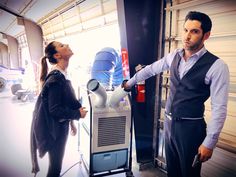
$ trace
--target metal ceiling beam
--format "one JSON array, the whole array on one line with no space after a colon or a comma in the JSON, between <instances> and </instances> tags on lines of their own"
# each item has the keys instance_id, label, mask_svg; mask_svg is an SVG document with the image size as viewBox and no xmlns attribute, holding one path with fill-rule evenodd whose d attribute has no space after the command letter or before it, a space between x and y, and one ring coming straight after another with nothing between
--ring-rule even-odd
<instances>
[{"instance_id":1,"label":"metal ceiling beam","mask_svg":"<svg viewBox=\"0 0 236 177\"><path fill-rule=\"evenodd\" d=\"M0 9L1 9L17 17L24 17L19 14L15 12L11 9L6 6L5 6L1 4L0 5Z\"/></svg>"}]
</instances>

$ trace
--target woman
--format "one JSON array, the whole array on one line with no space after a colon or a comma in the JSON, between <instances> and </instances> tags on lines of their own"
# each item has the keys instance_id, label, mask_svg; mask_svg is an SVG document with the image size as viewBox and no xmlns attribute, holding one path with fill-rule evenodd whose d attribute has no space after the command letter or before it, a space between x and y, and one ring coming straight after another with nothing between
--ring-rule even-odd
<instances>
[{"instance_id":1,"label":"woman","mask_svg":"<svg viewBox=\"0 0 236 177\"><path fill-rule=\"evenodd\" d=\"M49 165L47 177L59 177L60 175L69 128L69 123L71 126L71 131L74 136L77 130L72 120L78 120L85 117L87 112L81 105L76 98L75 94L70 82L67 78L66 71L69 64L69 60L73 53L68 45L63 44L59 42L53 41L46 46L45 51L45 56L41 60L41 71L40 80L42 88L37 100L33 114L33 118L31 130L31 141L32 169L32 173L37 173L39 169L37 158L37 150L41 159L48 151L49 159ZM48 75L47 58L49 63L53 65L52 70Z\"/></svg>"}]
</instances>

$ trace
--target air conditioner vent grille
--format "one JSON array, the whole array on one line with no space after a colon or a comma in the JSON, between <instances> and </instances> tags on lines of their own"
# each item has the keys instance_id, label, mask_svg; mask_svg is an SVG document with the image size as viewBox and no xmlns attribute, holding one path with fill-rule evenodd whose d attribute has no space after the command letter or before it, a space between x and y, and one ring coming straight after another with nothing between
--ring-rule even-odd
<instances>
[{"instance_id":1,"label":"air conditioner vent grille","mask_svg":"<svg viewBox=\"0 0 236 177\"><path fill-rule=\"evenodd\" d=\"M125 143L125 137L126 117L124 116L120 116L122 117L113 117L99 118L98 121L98 147L114 145L123 144Z\"/></svg>"}]
</instances>

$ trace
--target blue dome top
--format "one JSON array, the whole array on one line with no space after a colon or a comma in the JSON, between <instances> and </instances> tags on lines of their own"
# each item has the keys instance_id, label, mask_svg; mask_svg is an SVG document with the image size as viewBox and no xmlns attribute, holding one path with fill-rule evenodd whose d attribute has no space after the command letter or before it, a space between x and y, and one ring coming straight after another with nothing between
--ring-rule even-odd
<instances>
[{"instance_id":1,"label":"blue dome top","mask_svg":"<svg viewBox=\"0 0 236 177\"><path fill-rule=\"evenodd\" d=\"M115 49L110 47L107 47L102 49L96 54L94 62L92 67L91 78L94 79L98 80L104 87L109 88L119 86L122 82L123 80L122 61L120 56Z\"/></svg>"}]
</instances>

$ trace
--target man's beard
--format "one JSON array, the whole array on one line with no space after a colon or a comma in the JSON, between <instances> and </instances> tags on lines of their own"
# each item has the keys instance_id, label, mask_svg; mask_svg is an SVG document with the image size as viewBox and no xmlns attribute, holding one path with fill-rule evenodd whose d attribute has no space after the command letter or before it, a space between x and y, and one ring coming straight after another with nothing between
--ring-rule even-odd
<instances>
[{"instance_id":1,"label":"man's beard","mask_svg":"<svg viewBox=\"0 0 236 177\"><path fill-rule=\"evenodd\" d=\"M195 43L191 45L187 46L186 45L185 43L184 45L184 49L190 51L194 51L200 48L202 43L203 38L202 38Z\"/></svg>"}]
</instances>

